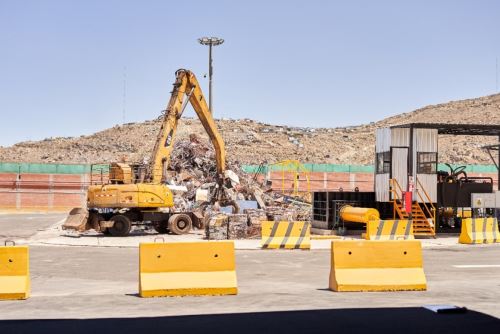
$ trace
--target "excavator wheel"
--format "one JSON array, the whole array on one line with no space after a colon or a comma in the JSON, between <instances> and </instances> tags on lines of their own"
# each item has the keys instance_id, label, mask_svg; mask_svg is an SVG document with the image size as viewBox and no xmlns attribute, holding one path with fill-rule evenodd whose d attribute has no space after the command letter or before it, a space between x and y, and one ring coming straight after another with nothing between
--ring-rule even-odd
<instances>
[{"instance_id":1,"label":"excavator wheel","mask_svg":"<svg viewBox=\"0 0 500 334\"><path fill-rule=\"evenodd\" d=\"M174 214L169 218L168 223L168 228L172 233L177 235L186 234L191 230L192 226L192 221L190 216L186 214Z\"/></svg>"},{"instance_id":2,"label":"excavator wheel","mask_svg":"<svg viewBox=\"0 0 500 334\"><path fill-rule=\"evenodd\" d=\"M132 224L129 218L123 215L114 215L110 220L114 222L114 223L113 227L109 228L108 229L111 235L116 236L127 236L129 233L131 229Z\"/></svg>"},{"instance_id":3,"label":"excavator wheel","mask_svg":"<svg viewBox=\"0 0 500 334\"><path fill-rule=\"evenodd\" d=\"M164 234L168 233L168 222L166 221L161 221L154 225L154 230L160 234Z\"/></svg>"}]
</instances>

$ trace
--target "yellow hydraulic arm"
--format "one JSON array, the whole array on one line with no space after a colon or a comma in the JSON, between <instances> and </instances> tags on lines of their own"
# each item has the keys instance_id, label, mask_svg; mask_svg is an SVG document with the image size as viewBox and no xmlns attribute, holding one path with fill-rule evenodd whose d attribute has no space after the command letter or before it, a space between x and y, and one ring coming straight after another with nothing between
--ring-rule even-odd
<instances>
[{"instance_id":1,"label":"yellow hydraulic arm","mask_svg":"<svg viewBox=\"0 0 500 334\"><path fill-rule=\"evenodd\" d=\"M191 104L209 137L214 147L216 155L216 161L218 177L222 180L225 170L225 148L224 143L210 112L199 84L195 76L190 70L180 69L176 73L176 79L171 97L165 112L164 119L154 148L151 162L149 168L149 178L152 183L159 183L164 181L174 143L178 122L188 102Z\"/></svg>"}]
</instances>

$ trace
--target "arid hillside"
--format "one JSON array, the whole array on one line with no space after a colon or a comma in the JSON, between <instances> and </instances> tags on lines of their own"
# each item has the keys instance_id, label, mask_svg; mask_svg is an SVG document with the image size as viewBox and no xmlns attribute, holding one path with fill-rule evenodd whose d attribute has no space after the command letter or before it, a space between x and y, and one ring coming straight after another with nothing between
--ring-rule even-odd
<instances>
[{"instance_id":1,"label":"arid hillside","mask_svg":"<svg viewBox=\"0 0 500 334\"><path fill-rule=\"evenodd\" d=\"M252 120L245 119L241 120L221 119L217 123L226 143L227 156L230 161L246 164L258 164L262 162L275 162L287 159L296 159L305 163L372 164L374 157L374 132L376 128L415 122L424 123L451 123L500 124L500 94L472 99L450 102L426 107L369 124L343 128L303 128L265 124ZM56 137L43 140L22 142L9 147L0 147L0 161L23 162L89 163L108 162L120 160L133 161L141 161L149 156L154 145L160 125L159 121L147 121L142 123L132 123L113 127L88 136L65 138ZM454 137L441 136L439 144L441 162L476 164L491 164L489 157L480 147L489 143L498 143L498 138L456 136ZM178 131L178 138L186 138L192 133L206 138L201 125L196 119L182 119Z\"/></svg>"}]
</instances>

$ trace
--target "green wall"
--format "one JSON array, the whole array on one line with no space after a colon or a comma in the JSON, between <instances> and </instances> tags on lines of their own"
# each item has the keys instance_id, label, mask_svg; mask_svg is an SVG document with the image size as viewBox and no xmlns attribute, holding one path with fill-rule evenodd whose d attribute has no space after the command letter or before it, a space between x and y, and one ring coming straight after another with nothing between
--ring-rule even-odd
<instances>
[{"instance_id":1,"label":"green wall","mask_svg":"<svg viewBox=\"0 0 500 334\"><path fill-rule=\"evenodd\" d=\"M16 163L0 162L0 173L24 173L47 174L85 174L90 173L91 165L87 164L52 164L30 163ZM336 172L359 173L374 173L374 166L370 165L356 165L334 164L302 164L310 172ZM493 165L467 165L466 171L477 173L497 173L497 168ZM255 173L259 170L259 165L243 165L242 168L246 173ZM266 173L269 171L281 171L283 167L274 165L269 165L262 168L261 173ZM93 165L93 171L101 170L102 169L104 173L109 171L109 166L106 164ZM439 164L438 169L448 171L448 167L443 164ZM451 165L455 168L460 165Z\"/></svg>"},{"instance_id":2,"label":"green wall","mask_svg":"<svg viewBox=\"0 0 500 334\"><path fill-rule=\"evenodd\" d=\"M374 173L374 165L356 165L334 164L302 164L310 172L337 172L360 173ZM481 173L496 173L498 172L495 165L467 165L466 172ZM266 166L260 170L261 173L266 173L269 171L281 171L283 167L274 165ZM255 173L259 170L259 165L245 165L241 168L248 173ZM444 164L438 164L438 170L448 171L450 169ZM452 165L453 169L461 165Z\"/></svg>"},{"instance_id":3,"label":"green wall","mask_svg":"<svg viewBox=\"0 0 500 334\"><path fill-rule=\"evenodd\" d=\"M53 164L31 163L14 163L0 162L0 173L22 173L45 174L86 174L90 173L91 165L85 164ZM102 168L108 171L109 169L108 165L94 165L94 171L98 167Z\"/></svg>"}]
</instances>

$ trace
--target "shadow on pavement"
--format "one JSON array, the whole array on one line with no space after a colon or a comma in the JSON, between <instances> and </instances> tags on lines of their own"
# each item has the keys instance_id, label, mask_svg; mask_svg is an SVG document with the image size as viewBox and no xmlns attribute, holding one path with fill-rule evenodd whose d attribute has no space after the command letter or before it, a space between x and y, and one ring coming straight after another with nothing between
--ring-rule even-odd
<instances>
[{"instance_id":1,"label":"shadow on pavement","mask_svg":"<svg viewBox=\"0 0 500 334\"><path fill-rule=\"evenodd\" d=\"M26 334L63 333L67 334L78 333L118 333L122 334L131 333L230 333L234 334L253 333L299 333L303 334L314 333L330 333L334 334L343 333L402 333L406 334L417 333L451 333L455 334L472 332L479 333L500 333L500 319L479 312L471 311L460 314L438 314L422 308L375 308L373 309L339 309L271 312L203 315L131 318L83 319L51 320L8 320L0 321L0 333L13 334L21 333Z\"/></svg>"}]
</instances>

